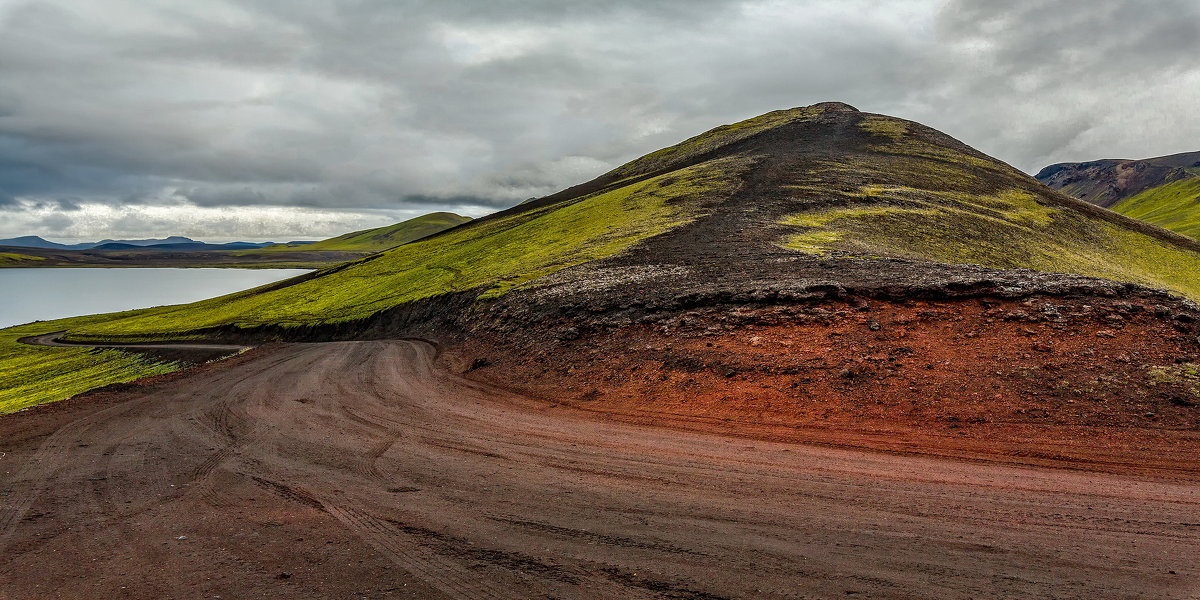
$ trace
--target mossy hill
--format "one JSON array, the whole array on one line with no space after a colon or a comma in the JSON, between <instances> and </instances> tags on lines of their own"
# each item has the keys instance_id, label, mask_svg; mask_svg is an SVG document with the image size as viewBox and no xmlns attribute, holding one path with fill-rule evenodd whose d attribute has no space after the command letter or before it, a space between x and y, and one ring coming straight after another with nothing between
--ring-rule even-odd
<instances>
[{"instance_id":1,"label":"mossy hill","mask_svg":"<svg viewBox=\"0 0 1200 600\"><path fill-rule=\"evenodd\" d=\"M257 251L261 252L314 251L340 251L362 253L374 253L392 248L468 222L470 218L447 212L435 212L404 221L393 225L353 232L310 244L298 245L275 245ZM242 254L255 254L253 249Z\"/></svg>"},{"instance_id":2,"label":"mossy hill","mask_svg":"<svg viewBox=\"0 0 1200 600\"><path fill-rule=\"evenodd\" d=\"M1194 238L1200 237L1200 151L1142 160L1103 160L1080 163L1064 163L1046 167L1035 177L1047 185L1075 197Z\"/></svg>"},{"instance_id":3,"label":"mossy hill","mask_svg":"<svg viewBox=\"0 0 1200 600\"><path fill-rule=\"evenodd\" d=\"M416 302L469 298L463 319L505 306L518 307L561 300L595 310L640 306L670 295L661 305L682 306L705 297L764 297L790 290L935 290L982 281L1035 281L1036 285L1081 280L1080 275L1136 283L1200 300L1200 243L1048 190L1036 180L937 131L909 121L861 112L836 102L774 112L716 129L647 155L583 184L349 263L276 284L192 304L39 325L43 332L62 330L73 340L189 339L267 330L276 335L334 326L343 332L380 315L401 313Z\"/></svg>"}]
</instances>

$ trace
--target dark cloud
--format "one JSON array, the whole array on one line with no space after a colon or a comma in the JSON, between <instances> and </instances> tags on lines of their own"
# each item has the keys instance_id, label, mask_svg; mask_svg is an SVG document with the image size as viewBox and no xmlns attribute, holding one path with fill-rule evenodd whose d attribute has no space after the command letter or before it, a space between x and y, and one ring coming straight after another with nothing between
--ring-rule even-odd
<instances>
[{"instance_id":1,"label":"dark cloud","mask_svg":"<svg viewBox=\"0 0 1200 600\"><path fill-rule=\"evenodd\" d=\"M358 0L177 3L165 0L101 0L90 2L0 0L0 207L5 210L0 236L24 234L49 212L76 212L64 235L133 237L179 232L127 228L217 227L219 208L239 208L230 237L252 237L278 226L244 216L255 206L277 218L291 207L319 212L329 229L443 208L480 214L586 180L632 158L712 127L776 109L832 99L925 122L1029 171L1060 160L1194 150L1200 8L1193 0L1130 1L844 0L835 2L502 0L493 2Z\"/></svg>"}]
</instances>

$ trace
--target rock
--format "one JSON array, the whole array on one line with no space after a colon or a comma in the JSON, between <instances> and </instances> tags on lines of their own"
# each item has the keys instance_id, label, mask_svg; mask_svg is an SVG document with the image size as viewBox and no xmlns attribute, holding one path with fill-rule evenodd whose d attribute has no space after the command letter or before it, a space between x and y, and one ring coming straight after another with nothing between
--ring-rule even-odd
<instances>
[{"instance_id":1,"label":"rock","mask_svg":"<svg viewBox=\"0 0 1200 600\"><path fill-rule=\"evenodd\" d=\"M1096 337L1111 338L1115 338L1116 336L1115 332L1111 330L1101 330L1096 333Z\"/></svg>"}]
</instances>

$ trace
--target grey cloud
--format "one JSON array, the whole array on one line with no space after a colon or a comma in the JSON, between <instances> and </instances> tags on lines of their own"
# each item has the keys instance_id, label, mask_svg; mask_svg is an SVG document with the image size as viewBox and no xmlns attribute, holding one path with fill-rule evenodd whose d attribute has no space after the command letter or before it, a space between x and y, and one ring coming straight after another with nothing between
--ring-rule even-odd
<instances>
[{"instance_id":1,"label":"grey cloud","mask_svg":"<svg viewBox=\"0 0 1200 600\"><path fill-rule=\"evenodd\" d=\"M215 207L295 207L346 213L346 219L325 218L331 229L383 215L445 208L484 213L581 182L625 161L715 126L776 109L832 99L928 123L1028 171L1061 160L1117 155L1146 156L1193 149L1200 7L1190 0L1164 0L1151 6L1131 0L990 2L986 0L857 0L781 3L764 0L578 1L283 1L179 3L166 0L41 1L0 3L0 206L13 210L87 212L70 230L106 228L251 227L249 217L213 222ZM142 214L161 205L175 207L177 220ZM118 223L87 206L127 209ZM4 221L4 227L28 227L31 218Z\"/></svg>"},{"instance_id":2,"label":"grey cloud","mask_svg":"<svg viewBox=\"0 0 1200 600\"><path fill-rule=\"evenodd\" d=\"M44 217L39 220L37 224L52 232L60 232L70 227L74 224L74 220L64 214L56 213Z\"/></svg>"}]
</instances>

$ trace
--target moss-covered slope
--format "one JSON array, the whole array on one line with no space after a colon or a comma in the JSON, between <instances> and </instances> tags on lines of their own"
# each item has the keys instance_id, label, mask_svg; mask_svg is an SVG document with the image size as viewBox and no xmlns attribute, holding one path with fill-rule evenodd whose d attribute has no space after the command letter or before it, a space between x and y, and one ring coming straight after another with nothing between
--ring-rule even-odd
<instances>
[{"instance_id":1,"label":"moss-covered slope","mask_svg":"<svg viewBox=\"0 0 1200 600\"><path fill-rule=\"evenodd\" d=\"M1007 165L940 143L929 129L887 117L867 116L858 125L873 134L870 153L823 162L808 171L797 187L798 193L819 197L829 208L798 212L782 221L798 231L784 239L783 245L803 252L849 256L887 256L954 264L972 264L1005 269L1021 268L1101 277L1175 291L1200 300L1200 282L1194 275L1200 267L1200 248L1194 243L1047 191Z\"/></svg>"}]
</instances>

